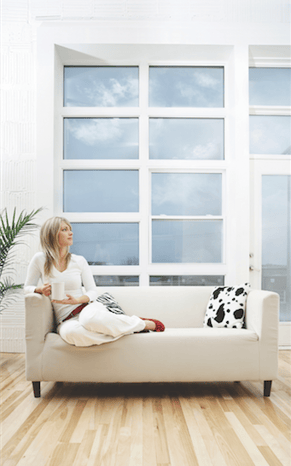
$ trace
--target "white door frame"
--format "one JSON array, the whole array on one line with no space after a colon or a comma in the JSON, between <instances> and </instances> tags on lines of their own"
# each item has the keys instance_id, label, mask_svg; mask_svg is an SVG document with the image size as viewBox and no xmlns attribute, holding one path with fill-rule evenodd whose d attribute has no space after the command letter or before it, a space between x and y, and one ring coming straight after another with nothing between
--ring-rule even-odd
<instances>
[{"instance_id":1,"label":"white door frame","mask_svg":"<svg viewBox=\"0 0 291 466\"><path fill-rule=\"evenodd\" d=\"M291 164L290 160L282 159L270 159L256 158L250 160L250 179L251 199L250 214L251 218L250 225L251 229L250 236L250 278L249 278L252 288L257 289L261 289L262 275L262 175L291 175ZM280 322L279 327L279 347L291 347L291 322Z\"/></svg>"}]
</instances>

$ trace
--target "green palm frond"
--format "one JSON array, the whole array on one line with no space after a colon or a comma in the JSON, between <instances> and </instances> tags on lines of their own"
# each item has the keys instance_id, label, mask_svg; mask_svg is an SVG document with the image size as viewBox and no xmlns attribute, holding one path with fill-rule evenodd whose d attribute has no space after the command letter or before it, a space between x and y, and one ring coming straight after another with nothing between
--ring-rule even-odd
<instances>
[{"instance_id":1,"label":"green palm frond","mask_svg":"<svg viewBox=\"0 0 291 466\"><path fill-rule=\"evenodd\" d=\"M11 278L5 278L4 280L0 282L0 312L4 310L7 305L16 300L18 292L18 290L23 288L23 284L15 284L13 283ZM5 307L3 303L4 299L5 301L6 306Z\"/></svg>"},{"instance_id":2,"label":"green palm frond","mask_svg":"<svg viewBox=\"0 0 291 466\"><path fill-rule=\"evenodd\" d=\"M10 224L7 211L5 208L0 215L0 280L5 269L6 278L0 281L0 312L4 308L2 303L5 297L5 303L15 299L15 294L23 285L14 284L11 278L6 276L14 270L13 264L15 258L14 247L24 243L20 239L25 235L31 233L39 226L33 222L34 217L43 209L41 208L33 211L27 214L26 211L22 211L17 218L16 215L16 208L15 208L12 215L13 216Z\"/></svg>"},{"instance_id":3,"label":"green palm frond","mask_svg":"<svg viewBox=\"0 0 291 466\"><path fill-rule=\"evenodd\" d=\"M11 224L9 222L8 214L5 208L0 217L0 278L2 274L4 267L6 267L12 262L13 258L11 251L13 247L22 243L20 240L21 236L32 232L37 226L32 220L42 209L33 210L32 212L28 214L24 211L21 212L17 219L16 216L16 209L14 209ZM8 259L8 253L10 256Z\"/></svg>"}]
</instances>

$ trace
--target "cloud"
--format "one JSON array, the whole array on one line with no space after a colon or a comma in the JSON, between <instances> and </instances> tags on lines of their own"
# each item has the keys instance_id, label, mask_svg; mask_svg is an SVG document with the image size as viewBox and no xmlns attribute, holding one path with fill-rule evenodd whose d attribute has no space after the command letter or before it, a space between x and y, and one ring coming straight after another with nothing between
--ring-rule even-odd
<instances>
[{"instance_id":1,"label":"cloud","mask_svg":"<svg viewBox=\"0 0 291 466\"><path fill-rule=\"evenodd\" d=\"M217 98L220 94L221 86L221 80L216 78L208 73L201 70L193 70L191 77L189 75L189 79L188 83L184 81L177 82L176 87L180 93L183 98L185 98L191 102L199 102L207 105L213 98L208 95L206 91L215 91Z\"/></svg>"},{"instance_id":2,"label":"cloud","mask_svg":"<svg viewBox=\"0 0 291 466\"><path fill-rule=\"evenodd\" d=\"M290 117L280 116L250 116L250 145L251 153L266 154L280 154L289 153L290 139Z\"/></svg>"},{"instance_id":3,"label":"cloud","mask_svg":"<svg viewBox=\"0 0 291 466\"><path fill-rule=\"evenodd\" d=\"M179 211L181 216L186 208L188 212L190 204L190 210L197 212L201 212L202 215L211 213L215 214L215 211L219 211L220 207L221 193L220 177L216 175L194 174L168 174L166 175L158 175L159 181L153 181L153 191L152 195L154 210L158 210L160 214L166 213L169 209L170 203L170 211ZM208 192L210 187L212 192ZM165 209L163 213L163 205Z\"/></svg>"},{"instance_id":4,"label":"cloud","mask_svg":"<svg viewBox=\"0 0 291 466\"><path fill-rule=\"evenodd\" d=\"M192 99L199 100L199 101L204 99L203 93L201 92L191 85L186 85L185 83L179 82L178 82L176 86L182 97L183 97L191 101Z\"/></svg>"},{"instance_id":5,"label":"cloud","mask_svg":"<svg viewBox=\"0 0 291 466\"><path fill-rule=\"evenodd\" d=\"M92 146L99 142L101 142L119 139L123 134L121 127L121 123L119 119L111 118L106 119L76 119L68 119L67 122L68 125L67 128L74 138L80 141L86 145Z\"/></svg>"},{"instance_id":6,"label":"cloud","mask_svg":"<svg viewBox=\"0 0 291 466\"><path fill-rule=\"evenodd\" d=\"M99 80L93 80L90 82L90 86L83 89L83 93L84 92L90 105L99 106L99 107L116 106L124 105L124 101L126 101L126 105L128 105L133 101L137 99L138 95L138 79L132 78L120 80L114 79L116 78L111 78L105 83Z\"/></svg>"},{"instance_id":7,"label":"cloud","mask_svg":"<svg viewBox=\"0 0 291 466\"><path fill-rule=\"evenodd\" d=\"M212 143L211 142L204 145L201 144L194 147L186 146L183 147L183 154L185 154L182 158L189 160L211 160L215 159L220 158L220 153L219 149L218 144Z\"/></svg>"},{"instance_id":8,"label":"cloud","mask_svg":"<svg viewBox=\"0 0 291 466\"><path fill-rule=\"evenodd\" d=\"M202 71L196 71L195 69L194 75L194 79L199 86L201 87L213 89L213 90L219 88L221 84L221 81L206 73Z\"/></svg>"}]
</instances>

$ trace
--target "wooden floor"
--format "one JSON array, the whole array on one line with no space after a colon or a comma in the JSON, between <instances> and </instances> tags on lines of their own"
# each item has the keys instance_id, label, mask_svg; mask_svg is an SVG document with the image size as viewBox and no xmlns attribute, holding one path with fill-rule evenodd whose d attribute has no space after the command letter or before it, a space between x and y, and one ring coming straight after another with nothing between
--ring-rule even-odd
<instances>
[{"instance_id":1,"label":"wooden floor","mask_svg":"<svg viewBox=\"0 0 291 466\"><path fill-rule=\"evenodd\" d=\"M291 429L291 351L280 351L279 364L279 378L273 384L271 398L262 397L263 384L246 382L238 383L219 383L120 385L110 385L59 383L41 383L42 398L33 398L31 382L25 381L25 363L23 354L1 354L1 466L94 466L238 466L264 466L291 465L290 435Z\"/></svg>"}]
</instances>

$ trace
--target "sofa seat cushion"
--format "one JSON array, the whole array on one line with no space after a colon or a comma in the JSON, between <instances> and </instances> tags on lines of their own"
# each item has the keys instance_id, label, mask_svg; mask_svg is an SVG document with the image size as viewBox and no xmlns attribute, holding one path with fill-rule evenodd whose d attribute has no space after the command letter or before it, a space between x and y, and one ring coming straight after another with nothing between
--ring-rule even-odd
<instances>
[{"instance_id":1,"label":"sofa seat cushion","mask_svg":"<svg viewBox=\"0 0 291 466\"><path fill-rule=\"evenodd\" d=\"M75 382L179 382L212 381L257 380L259 371L259 343L257 334L251 330L243 329L183 328L170 328L161 333L150 332L125 336L118 340L104 345L85 348L79 348L66 344L58 334L48 334L45 342L42 361L42 380L47 380Z\"/></svg>"}]
</instances>

